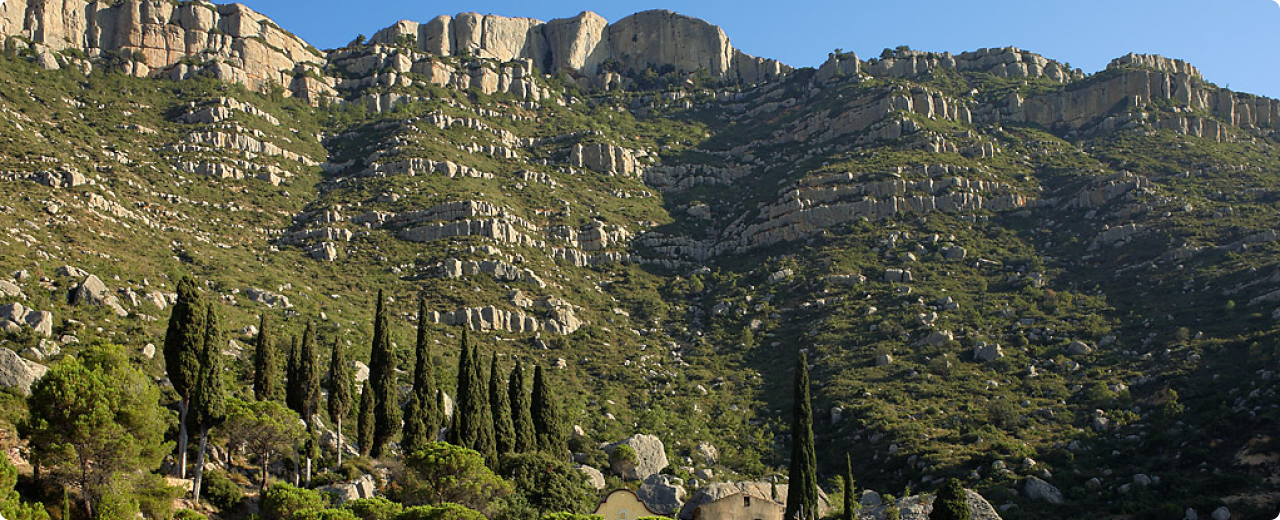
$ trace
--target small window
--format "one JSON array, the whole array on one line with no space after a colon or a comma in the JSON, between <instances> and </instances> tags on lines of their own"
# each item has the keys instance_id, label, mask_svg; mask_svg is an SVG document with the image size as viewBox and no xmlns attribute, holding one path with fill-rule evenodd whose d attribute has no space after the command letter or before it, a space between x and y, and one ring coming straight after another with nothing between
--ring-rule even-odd
<instances>
[{"instance_id":1,"label":"small window","mask_svg":"<svg viewBox=\"0 0 1280 520\"><path fill-rule=\"evenodd\" d=\"M748 495L748 497L744 497L744 507L750 507L751 505L751 499Z\"/></svg>"},{"instance_id":2,"label":"small window","mask_svg":"<svg viewBox=\"0 0 1280 520\"><path fill-rule=\"evenodd\" d=\"M624 509L620 509L618 513L618 517L617 515L618 520L628 520L629 518L629 514L628 510Z\"/></svg>"}]
</instances>

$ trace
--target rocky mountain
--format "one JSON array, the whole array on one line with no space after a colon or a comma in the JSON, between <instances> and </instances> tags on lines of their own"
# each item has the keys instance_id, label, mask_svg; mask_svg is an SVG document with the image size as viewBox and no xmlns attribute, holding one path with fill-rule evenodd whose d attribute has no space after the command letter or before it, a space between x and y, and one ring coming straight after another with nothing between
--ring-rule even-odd
<instances>
[{"instance_id":1,"label":"rocky mountain","mask_svg":"<svg viewBox=\"0 0 1280 520\"><path fill-rule=\"evenodd\" d=\"M1274 512L1277 331L1280 308L1278 101L1218 88L1185 61L1132 53L1091 74L1016 47L947 54L891 48L871 60L836 51L818 68L797 69L740 53L714 24L659 10L609 23L591 12L548 22L469 13L397 24L338 49L319 51L244 6L162 1L8 0L0 5L0 279L0 384L23 391L48 365L96 340L127 344L157 377L162 368L155 354L179 275L195 274L224 310L233 335L225 352L243 375L260 312L274 313L289 331L318 319L324 341L348 341L357 360L367 356L374 293L389 293L401 368L412 367L411 326L431 322L440 384L451 389L458 327L468 327L483 350L551 367L577 431L578 462L595 469L611 466L604 448L637 435L656 436L670 466L644 478L640 490L673 512L710 485L728 489L775 475L786 462L791 373L798 352L811 359L822 479L839 474L849 453L869 515L880 516L903 487L929 492L948 476L980 491L1002 518L1175 517L1226 510L1229 518L1261 518ZM911 496L902 510L921 514L926 502Z\"/></svg>"}]
</instances>

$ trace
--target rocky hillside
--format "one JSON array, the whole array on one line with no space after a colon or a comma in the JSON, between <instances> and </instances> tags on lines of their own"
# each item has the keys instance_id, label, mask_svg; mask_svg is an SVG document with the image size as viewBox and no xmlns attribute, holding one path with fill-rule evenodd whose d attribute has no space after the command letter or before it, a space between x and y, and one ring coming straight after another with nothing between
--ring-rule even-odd
<instances>
[{"instance_id":1,"label":"rocky hillside","mask_svg":"<svg viewBox=\"0 0 1280 520\"><path fill-rule=\"evenodd\" d=\"M451 389L458 328L469 327L486 351L552 366L579 435L573 443L584 466L609 466L601 446L640 434L656 435L670 466L642 479L672 514L705 491L785 474L792 365L801 350L811 359L822 479L838 475L850 453L869 516L884 514L884 495L933 490L945 477L961 477L1007 518L1172 517L1227 508L1233 518L1270 518L1276 506L1276 321L1280 318L1279 101L1220 89L1186 62L1131 54L1092 74L1015 47L949 54L898 48L870 60L839 52L813 70L741 54L713 24L663 11L643 12L610 24L592 12L551 22L467 14L397 24L339 49L317 50L244 6L160 1L8 0L0 5L0 247L0 375L7 411L47 364L98 339L130 346L158 377L162 366L154 357L179 275L196 274L222 303L234 336L225 352L245 376L259 313L275 313L291 331L316 318L325 337L349 341L358 359L367 358L373 295L381 288L393 296L395 338L405 346L418 319L433 322L439 382ZM416 316L418 298L428 300L429 315ZM412 367L412 354L401 348L401 369Z\"/></svg>"}]
</instances>

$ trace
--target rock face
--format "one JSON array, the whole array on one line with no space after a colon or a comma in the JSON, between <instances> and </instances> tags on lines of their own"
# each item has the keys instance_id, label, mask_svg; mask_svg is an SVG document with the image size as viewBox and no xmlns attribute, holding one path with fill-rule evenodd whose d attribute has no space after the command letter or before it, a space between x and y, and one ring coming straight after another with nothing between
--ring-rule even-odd
<instances>
[{"instance_id":1,"label":"rock face","mask_svg":"<svg viewBox=\"0 0 1280 520\"><path fill-rule=\"evenodd\" d=\"M671 475L655 474L645 479L641 486L637 495L651 511L663 515L672 515L679 511L684 504L685 492L680 479Z\"/></svg>"},{"instance_id":2,"label":"rock face","mask_svg":"<svg viewBox=\"0 0 1280 520\"><path fill-rule=\"evenodd\" d=\"M578 465L573 468L586 476L587 482L588 485L597 490L603 490L606 486L606 481L602 472L594 467L582 465Z\"/></svg>"},{"instance_id":3,"label":"rock face","mask_svg":"<svg viewBox=\"0 0 1280 520\"><path fill-rule=\"evenodd\" d=\"M117 3L80 0L8 0L0 4L0 35L20 36L53 50L76 49L94 58L125 52L132 53L135 59L125 61L124 71L141 77L166 72L177 80L201 71L208 71L218 78L258 89L271 85L291 87L298 66L321 65L324 56L303 41L242 4L217 5L201 1L180 4L156 0L129 0ZM189 65L183 60L193 60L207 65Z\"/></svg>"},{"instance_id":4,"label":"rock face","mask_svg":"<svg viewBox=\"0 0 1280 520\"><path fill-rule=\"evenodd\" d=\"M612 471L626 480L645 480L661 471L668 466L668 461L663 443L657 436L637 434L610 447L611 451L622 445L630 447L635 452L635 461L622 460L618 457L611 457Z\"/></svg>"},{"instance_id":5,"label":"rock face","mask_svg":"<svg viewBox=\"0 0 1280 520\"><path fill-rule=\"evenodd\" d=\"M25 395L30 395L31 386L43 376L47 370L45 366L22 359L17 353L5 348L0 348L0 387L17 389Z\"/></svg>"},{"instance_id":6,"label":"rock face","mask_svg":"<svg viewBox=\"0 0 1280 520\"><path fill-rule=\"evenodd\" d=\"M419 51L442 56L468 55L507 61L522 59L531 60L539 71L549 73L566 71L588 77L597 77L604 62L616 62L623 71L640 72L651 66L656 69L667 65L687 73L705 70L715 78L755 83L782 76L793 69L776 61L749 56L734 48L721 28L704 21L663 10L654 10L634 14L612 24L593 12L584 12L572 18L542 22L537 20L470 13L438 17L425 24L409 21L401 21L376 33L370 42L388 44L412 37Z\"/></svg>"},{"instance_id":7,"label":"rock face","mask_svg":"<svg viewBox=\"0 0 1280 520\"><path fill-rule=\"evenodd\" d=\"M117 297L109 292L105 284L95 275L90 274L71 293L69 297L70 302L76 305L87 304L106 307L120 317L128 316L128 312L122 307Z\"/></svg>"},{"instance_id":8,"label":"rock face","mask_svg":"<svg viewBox=\"0 0 1280 520\"><path fill-rule=\"evenodd\" d=\"M53 315L47 311L35 311L17 302L0 306L0 331L7 331L16 332L24 325L31 327L38 334L48 338L52 335Z\"/></svg>"},{"instance_id":9,"label":"rock face","mask_svg":"<svg viewBox=\"0 0 1280 520\"><path fill-rule=\"evenodd\" d=\"M365 474L356 480L348 483L339 483L319 488L320 491L334 494L337 498L339 504L352 500L369 498L373 498L375 494L375 482L371 475Z\"/></svg>"}]
</instances>

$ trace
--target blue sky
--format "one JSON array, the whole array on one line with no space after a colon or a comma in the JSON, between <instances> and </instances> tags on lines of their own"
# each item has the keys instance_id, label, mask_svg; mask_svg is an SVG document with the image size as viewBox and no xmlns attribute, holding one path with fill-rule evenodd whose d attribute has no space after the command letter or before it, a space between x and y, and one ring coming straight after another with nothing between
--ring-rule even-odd
<instances>
[{"instance_id":1,"label":"blue sky","mask_svg":"<svg viewBox=\"0 0 1280 520\"><path fill-rule=\"evenodd\" d=\"M897 0L794 1L715 0L693 1L667 0L472 0L468 1L318 0L240 0L320 48L340 47L361 33L368 35L403 18L423 22L437 15L470 12L548 19L570 17L584 10L592 10L612 21L646 9L669 9L722 26L735 46L751 54L774 58L796 67L817 66L835 48L856 52L864 59L878 55L883 48L907 45L920 50L960 52L985 47L1017 46L1059 60L1090 73L1103 69L1111 59L1132 51L1186 59L1201 69L1207 80L1234 90L1280 98L1280 4L1275 0L1070 0L1054 2L1039 0Z\"/></svg>"}]
</instances>

